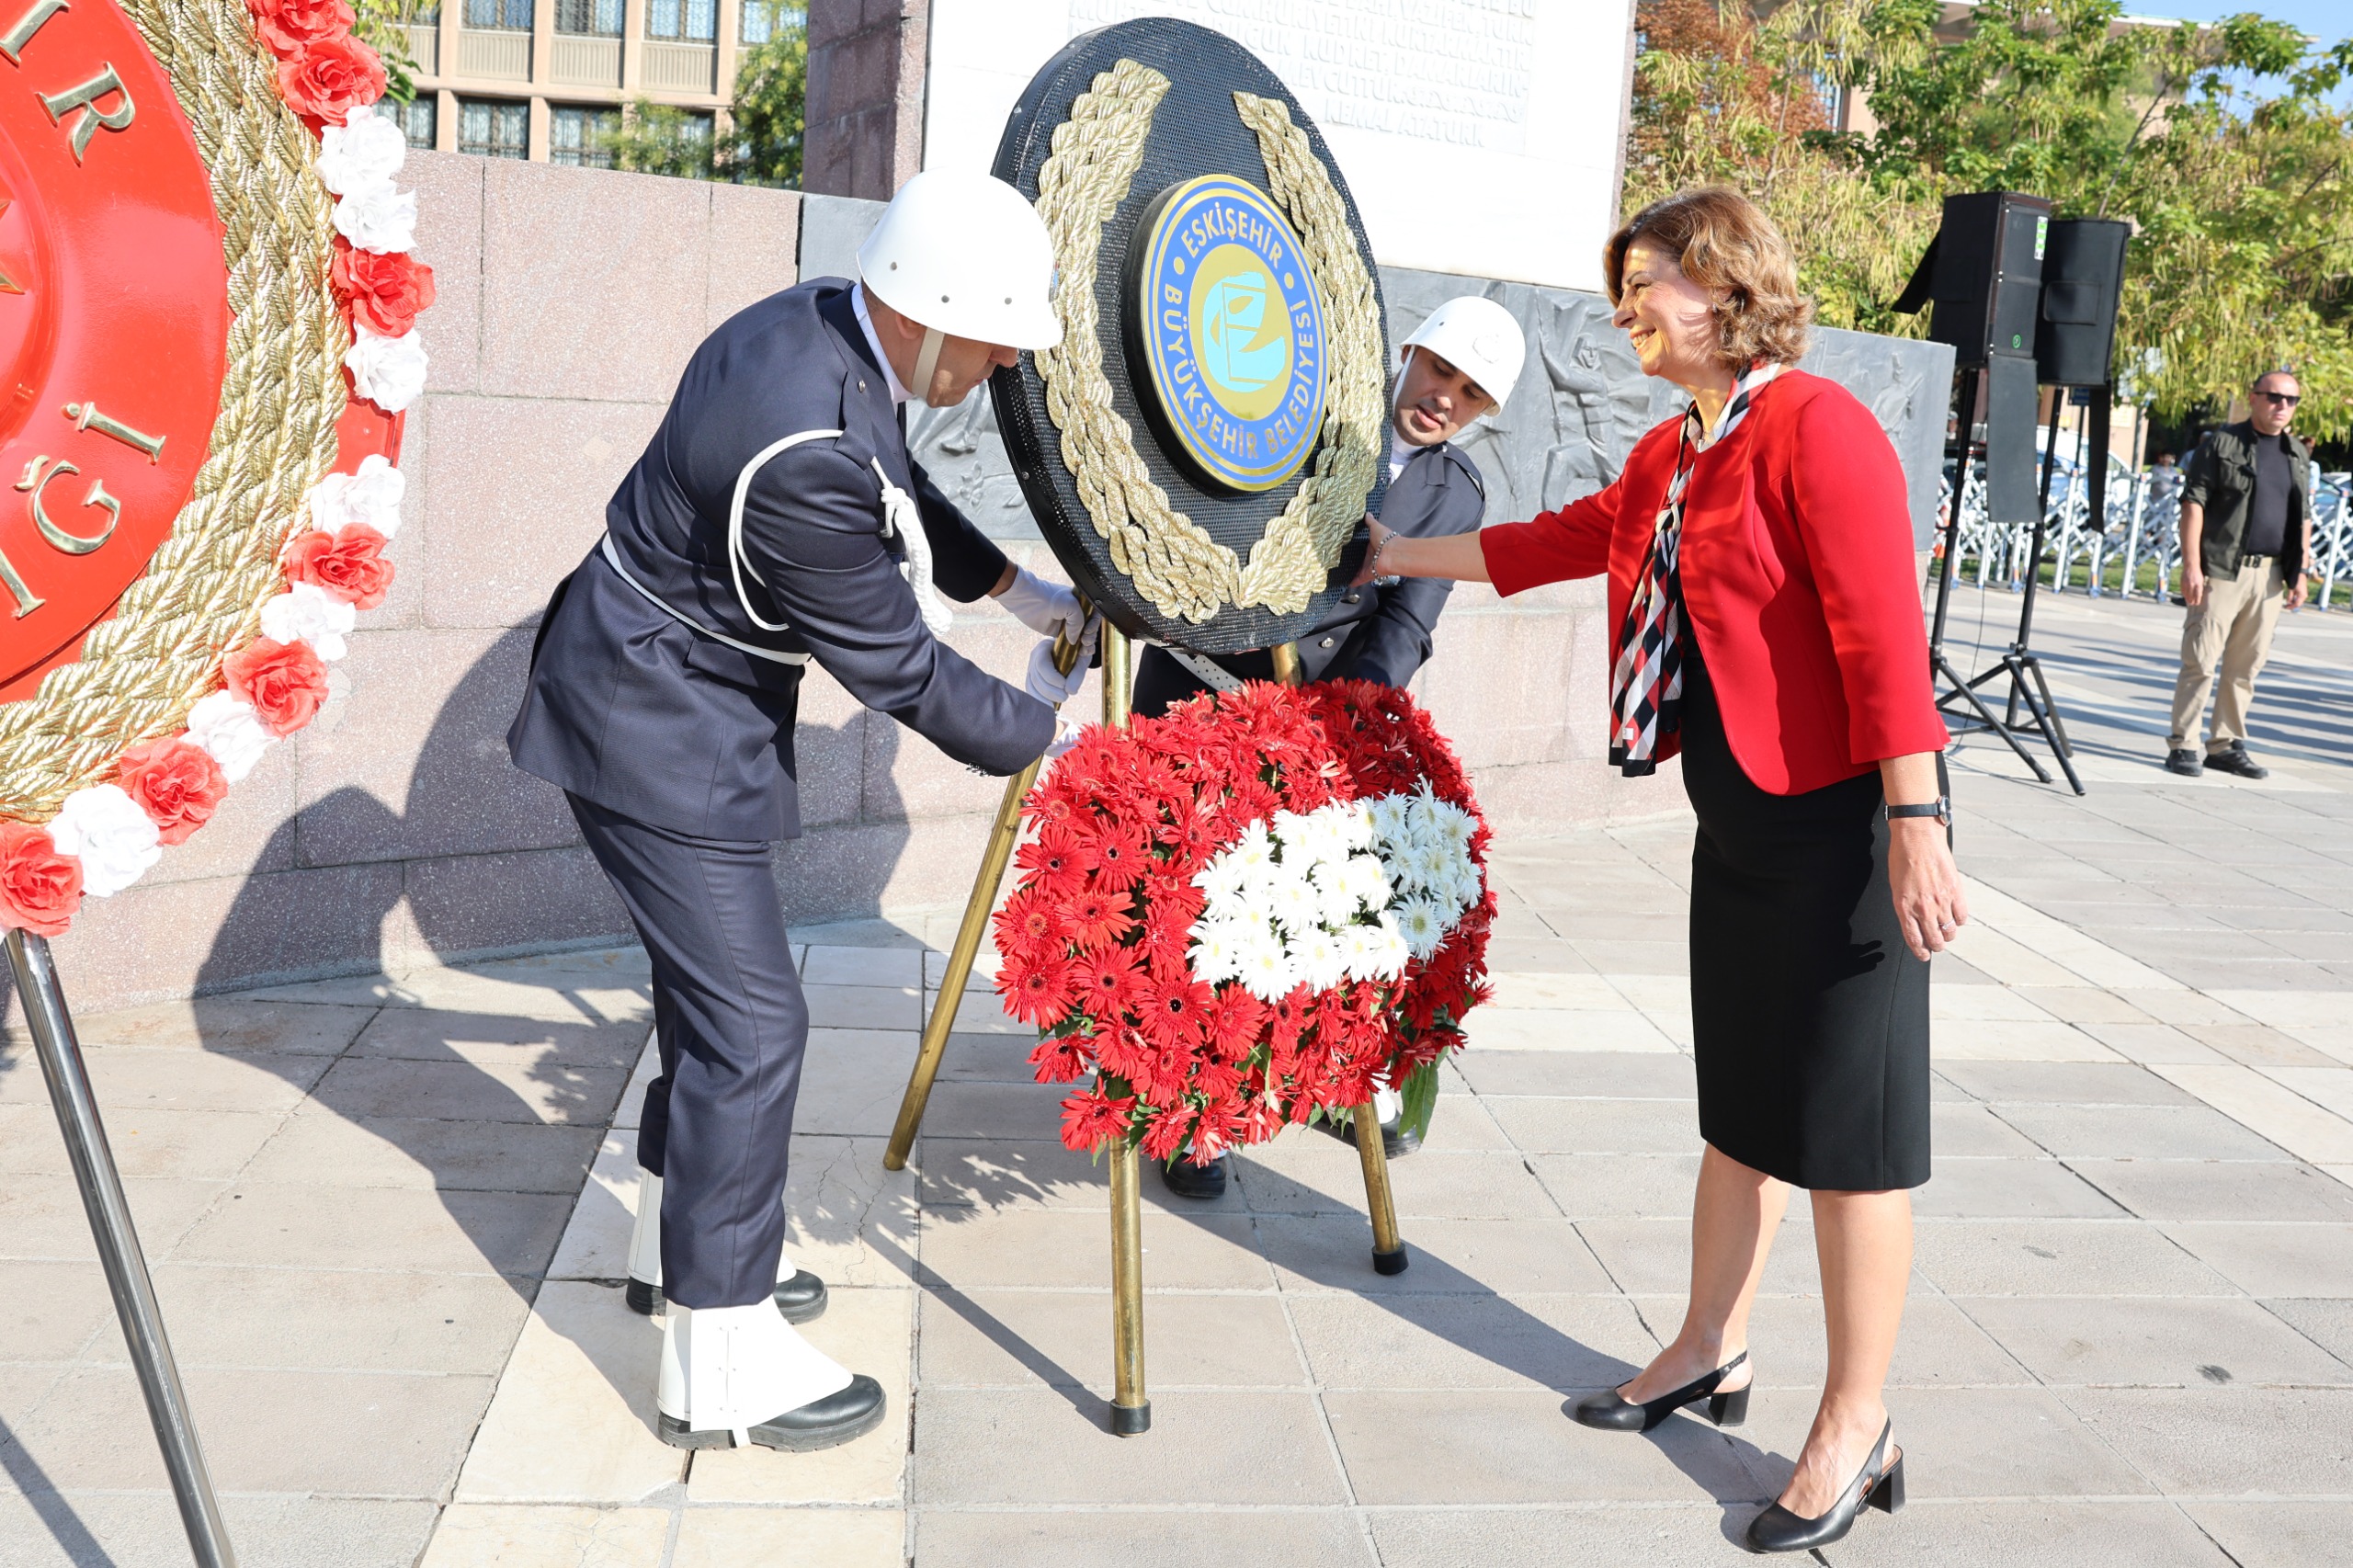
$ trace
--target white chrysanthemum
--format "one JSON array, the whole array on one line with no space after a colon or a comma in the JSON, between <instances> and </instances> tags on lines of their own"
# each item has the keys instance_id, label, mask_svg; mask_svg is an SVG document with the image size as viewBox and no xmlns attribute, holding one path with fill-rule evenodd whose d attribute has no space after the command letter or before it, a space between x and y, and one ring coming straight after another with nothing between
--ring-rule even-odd
<instances>
[{"instance_id":1,"label":"white chrysanthemum","mask_svg":"<svg viewBox=\"0 0 2353 1568\"><path fill-rule=\"evenodd\" d=\"M1289 931L1297 932L1320 923L1322 916L1321 898L1313 882L1303 876L1293 873L1277 878L1266 891L1264 905L1274 921Z\"/></svg>"},{"instance_id":2,"label":"white chrysanthemum","mask_svg":"<svg viewBox=\"0 0 2353 1568\"><path fill-rule=\"evenodd\" d=\"M1231 855L1221 855L1205 866L1190 879L1192 884L1202 892L1206 900L1213 902L1223 896L1234 896L1240 894L1245 881L1244 870L1237 858Z\"/></svg>"},{"instance_id":3,"label":"white chrysanthemum","mask_svg":"<svg viewBox=\"0 0 2353 1568\"><path fill-rule=\"evenodd\" d=\"M398 337L382 337L361 326L355 328L355 343L344 358L358 394L391 415L404 411L423 393L427 371L427 360L419 332L413 329Z\"/></svg>"},{"instance_id":4,"label":"white chrysanthemum","mask_svg":"<svg viewBox=\"0 0 2353 1568\"><path fill-rule=\"evenodd\" d=\"M380 453L364 457L356 473L324 475L310 493L309 506L313 528L332 532L351 522L365 523L390 540L399 531L405 488L405 475Z\"/></svg>"},{"instance_id":5,"label":"white chrysanthemum","mask_svg":"<svg viewBox=\"0 0 2353 1568\"><path fill-rule=\"evenodd\" d=\"M1319 927L1312 927L1294 936L1289 946L1289 953L1300 980L1314 989L1325 989L1338 984L1346 976L1346 952L1339 939L1331 933Z\"/></svg>"},{"instance_id":6,"label":"white chrysanthemum","mask_svg":"<svg viewBox=\"0 0 2353 1568\"><path fill-rule=\"evenodd\" d=\"M356 188L335 203L333 220L336 229L355 248L381 254L412 251L418 202L415 193L397 191L389 181Z\"/></svg>"},{"instance_id":7,"label":"white chrysanthemum","mask_svg":"<svg viewBox=\"0 0 2353 1568\"><path fill-rule=\"evenodd\" d=\"M1274 941L1257 941L1244 949L1240 957L1238 979L1241 984L1260 1001L1271 1004L1287 995L1297 983L1296 973L1283 947Z\"/></svg>"},{"instance_id":8,"label":"white chrysanthemum","mask_svg":"<svg viewBox=\"0 0 2353 1568\"><path fill-rule=\"evenodd\" d=\"M382 185L388 186L403 165L407 149L407 137L395 122L378 114L354 115L344 126L325 126L316 163L322 180L329 190L340 196Z\"/></svg>"},{"instance_id":9,"label":"white chrysanthemum","mask_svg":"<svg viewBox=\"0 0 2353 1568\"><path fill-rule=\"evenodd\" d=\"M1376 911L1385 907L1391 896L1389 878L1378 855L1360 854L1351 857L1343 873L1347 886L1368 910Z\"/></svg>"},{"instance_id":10,"label":"white chrysanthemum","mask_svg":"<svg viewBox=\"0 0 2353 1568\"><path fill-rule=\"evenodd\" d=\"M1310 817L1283 809L1278 809L1267 821L1273 841L1286 851L1299 846L1312 831Z\"/></svg>"},{"instance_id":11,"label":"white chrysanthemum","mask_svg":"<svg viewBox=\"0 0 2353 1568\"><path fill-rule=\"evenodd\" d=\"M1236 843L1225 852L1225 858L1237 867L1245 886L1256 880L1268 868L1275 864L1275 846L1265 823L1254 821L1245 828Z\"/></svg>"},{"instance_id":12,"label":"white chrysanthemum","mask_svg":"<svg viewBox=\"0 0 2353 1568\"><path fill-rule=\"evenodd\" d=\"M1363 850L1370 847L1375 835L1373 817L1366 803L1359 801L1334 807L1339 814L1342 840L1350 850Z\"/></svg>"},{"instance_id":13,"label":"white chrysanthemum","mask_svg":"<svg viewBox=\"0 0 2353 1568\"><path fill-rule=\"evenodd\" d=\"M222 689L198 701L188 719L188 738L212 756L229 783L240 782L278 738L261 724L252 706Z\"/></svg>"},{"instance_id":14,"label":"white chrysanthemum","mask_svg":"<svg viewBox=\"0 0 2353 1568\"><path fill-rule=\"evenodd\" d=\"M161 858L159 828L119 786L109 783L78 790L68 795L47 828L58 851L80 858L85 892L108 897L130 886Z\"/></svg>"},{"instance_id":15,"label":"white chrysanthemum","mask_svg":"<svg viewBox=\"0 0 2353 1568\"><path fill-rule=\"evenodd\" d=\"M1355 924L1339 935L1347 976L1360 981L1393 979L1401 971L1406 955L1403 943L1382 926L1370 924Z\"/></svg>"},{"instance_id":16,"label":"white chrysanthemum","mask_svg":"<svg viewBox=\"0 0 2353 1568\"><path fill-rule=\"evenodd\" d=\"M1393 907L1398 932L1414 958L1427 958L1442 941L1445 934L1445 924L1436 906L1426 897L1415 896Z\"/></svg>"},{"instance_id":17,"label":"white chrysanthemum","mask_svg":"<svg viewBox=\"0 0 2353 1568\"><path fill-rule=\"evenodd\" d=\"M1189 954L1190 967L1196 978L1212 985L1238 975L1242 941L1238 933L1225 922L1211 920L1196 924L1190 930L1194 944Z\"/></svg>"},{"instance_id":18,"label":"white chrysanthemum","mask_svg":"<svg viewBox=\"0 0 2353 1568\"><path fill-rule=\"evenodd\" d=\"M259 619L263 635L276 642L305 641L323 661L340 660L347 651L346 638L356 623L356 608L311 583L298 583L263 604Z\"/></svg>"}]
</instances>

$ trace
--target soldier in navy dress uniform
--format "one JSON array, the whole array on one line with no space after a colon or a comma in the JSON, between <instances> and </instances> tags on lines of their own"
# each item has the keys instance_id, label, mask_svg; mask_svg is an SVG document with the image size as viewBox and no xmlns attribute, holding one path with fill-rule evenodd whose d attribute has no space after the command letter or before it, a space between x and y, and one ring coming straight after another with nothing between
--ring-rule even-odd
<instances>
[{"instance_id":1,"label":"soldier in navy dress uniform","mask_svg":"<svg viewBox=\"0 0 2353 1568\"><path fill-rule=\"evenodd\" d=\"M1402 346L1403 361L1393 394L1390 479L1380 519L1385 527L1416 537L1464 533L1481 527L1485 506L1483 482L1474 462L1451 441L1463 428L1498 407L1518 378L1525 353L1524 335L1511 312L1489 298L1464 295L1442 303ZM1303 680L1359 679L1404 687L1433 653L1435 628L1453 585L1440 579L1390 580L1347 590L1332 614L1297 642ZM1152 645L1139 662L1133 698L1135 713L1153 716L1207 689L1231 689L1245 681L1275 678L1269 651L1211 657ZM1180 1161L1158 1166L1167 1187L1182 1196L1212 1199L1224 1193L1227 1171L1223 1159L1205 1167ZM1398 1109L1393 1094L1381 1091L1385 1147L1395 1156L1414 1147L1393 1130Z\"/></svg>"},{"instance_id":2,"label":"soldier in navy dress uniform","mask_svg":"<svg viewBox=\"0 0 2353 1568\"><path fill-rule=\"evenodd\" d=\"M780 906L772 843L799 836L793 736L800 684L812 660L859 699L983 773L1010 776L1051 748L1057 708L1085 675L1055 670L1055 635L1090 645L1097 630L1073 594L1019 571L935 489L906 450L901 404L954 405L994 368L1058 341L1050 237L1017 191L984 176L929 172L903 188L859 254L860 282L818 278L772 296L722 324L689 360L665 420L608 506L608 532L551 598L508 745L516 766L564 789L585 841L627 908L651 960L660 1068L642 1115L640 1202L629 1290L632 1306L665 1312L657 1403L661 1436L678 1447L826 1448L873 1428L884 1414L881 1386L822 1356L790 1325L824 1310L824 1283L785 1264L783 1190L808 1021ZM986 675L938 639L949 619L934 590L963 602L991 595L1040 634L1024 690Z\"/></svg>"}]
</instances>

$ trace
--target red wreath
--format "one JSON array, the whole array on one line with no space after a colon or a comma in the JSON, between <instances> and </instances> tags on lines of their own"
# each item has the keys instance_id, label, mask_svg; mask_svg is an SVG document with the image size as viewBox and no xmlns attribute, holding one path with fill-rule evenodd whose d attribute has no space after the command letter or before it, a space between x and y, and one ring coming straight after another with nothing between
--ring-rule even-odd
<instances>
[{"instance_id":1,"label":"red wreath","mask_svg":"<svg viewBox=\"0 0 2353 1568\"><path fill-rule=\"evenodd\" d=\"M1453 751L1406 692L1370 682L1329 682L1296 688L1261 682L1199 698L1124 729L1092 728L1051 768L1023 806L1031 836L1017 853L1018 886L995 918L999 991L1011 1013L1043 1032L1031 1059L1040 1082L1068 1083L1092 1072L1096 1082L1064 1099L1063 1142L1079 1151L1128 1138L1153 1159L1210 1162L1230 1147L1264 1142L1285 1126L1364 1105L1378 1085L1408 1090L1409 1107L1434 1092L1436 1062L1461 1042L1461 1017L1488 996L1483 955L1496 904L1484 877L1488 831ZM1424 789L1470 815L1479 893L1434 951L1389 982L1347 979L1319 990L1302 984L1268 1006L1234 980L1210 985L1195 976L1188 948L1205 900L1192 878L1257 821Z\"/></svg>"}]
</instances>

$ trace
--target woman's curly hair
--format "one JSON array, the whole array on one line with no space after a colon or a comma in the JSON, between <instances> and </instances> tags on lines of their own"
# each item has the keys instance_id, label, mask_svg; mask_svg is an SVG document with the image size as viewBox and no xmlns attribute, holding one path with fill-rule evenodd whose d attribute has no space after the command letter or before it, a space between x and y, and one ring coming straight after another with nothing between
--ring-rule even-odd
<instances>
[{"instance_id":1,"label":"woman's curly hair","mask_svg":"<svg viewBox=\"0 0 2353 1568\"><path fill-rule=\"evenodd\" d=\"M1683 275L1719 297L1715 306L1722 360L1739 373L1758 362L1795 362L1805 350L1813 303L1798 291L1794 257L1782 233L1753 201L1729 186L1706 186L1684 190L1643 208L1612 236L1605 247L1604 268L1609 297L1614 304L1620 298L1627 252L1639 238L1677 256Z\"/></svg>"}]
</instances>

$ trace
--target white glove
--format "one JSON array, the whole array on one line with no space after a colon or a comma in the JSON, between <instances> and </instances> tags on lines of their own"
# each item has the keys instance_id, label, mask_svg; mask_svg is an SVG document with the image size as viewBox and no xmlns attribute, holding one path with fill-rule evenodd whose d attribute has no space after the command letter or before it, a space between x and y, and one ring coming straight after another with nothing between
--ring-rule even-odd
<instances>
[{"instance_id":1,"label":"white glove","mask_svg":"<svg viewBox=\"0 0 2353 1568\"><path fill-rule=\"evenodd\" d=\"M1051 763L1073 748L1080 738L1084 726L1058 716L1055 735L1043 755L1044 760Z\"/></svg>"},{"instance_id":2,"label":"white glove","mask_svg":"<svg viewBox=\"0 0 2353 1568\"><path fill-rule=\"evenodd\" d=\"M1029 656L1024 689L1036 699L1058 708L1079 690L1085 680L1100 631L1100 616L1088 616L1080 642L1080 653L1067 675L1057 669L1054 659L1055 637L1043 636Z\"/></svg>"},{"instance_id":3,"label":"white glove","mask_svg":"<svg viewBox=\"0 0 2353 1568\"><path fill-rule=\"evenodd\" d=\"M1014 583L995 598L1009 614L1043 637L1078 635L1084 618L1074 590L1049 583L1024 568L1017 568Z\"/></svg>"}]
</instances>

